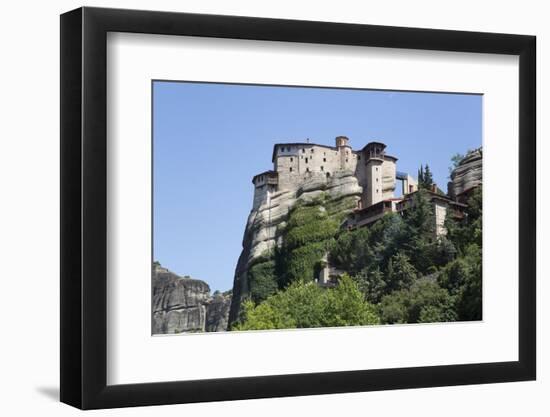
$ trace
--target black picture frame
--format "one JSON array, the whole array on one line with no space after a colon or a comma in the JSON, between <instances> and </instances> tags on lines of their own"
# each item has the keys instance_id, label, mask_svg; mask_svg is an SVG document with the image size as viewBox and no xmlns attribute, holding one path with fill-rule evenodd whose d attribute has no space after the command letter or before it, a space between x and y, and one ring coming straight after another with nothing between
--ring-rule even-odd
<instances>
[{"instance_id":1,"label":"black picture frame","mask_svg":"<svg viewBox=\"0 0 550 417\"><path fill-rule=\"evenodd\" d=\"M61 401L82 409L89 409L275 397L532 380L536 377L536 115L536 38L531 36L334 23L164 12L92 8L84 7L61 15L61 359ZM121 32L277 41L518 55L519 62L519 361L506 362L264 376L107 386L107 304L106 248L107 242L107 181L106 40L108 32Z\"/></svg>"}]
</instances>

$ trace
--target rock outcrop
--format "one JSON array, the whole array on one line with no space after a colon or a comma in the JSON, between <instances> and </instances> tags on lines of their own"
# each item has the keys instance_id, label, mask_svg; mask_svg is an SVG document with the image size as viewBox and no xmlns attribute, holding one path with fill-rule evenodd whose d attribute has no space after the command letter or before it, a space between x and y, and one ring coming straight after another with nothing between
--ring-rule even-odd
<instances>
[{"instance_id":1,"label":"rock outcrop","mask_svg":"<svg viewBox=\"0 0 550 417\"><path fill-rule=\"evenodd\" d=\"M231 294L222 294L220 293L213 296L207 305L205 327L205 331L210 332L215 332L226 331L228 328L228 321L231 302Z\"/></svg>"},{"instance_id":2,"label":"rock outcrop","mask_svg":"<svg viewBox=\"0 0 550 417\"><path fill-rule=\"evenodd\" d=\"M460 198L460 195L482 184L482 169L483 161L482 148L477 148L479 149L469 151L463 159L459 163L457 167L451 172L451 181L449 184L449 193L452 199Z\"/></svg>"},{"instance_id":3,"label":"rock outcrop","mask_svg":"<svg viewBox=\"0 0 550 417\"><path fill-rule=\"evenodd\" d=\"M319 174L312 173L301 183L294 188L281 190L272 194L270 199L262 204L251 212L248 218L243 240L243 248L236 267L233 289L233 294L229 319L230 325L239 317L241 301L249 294L247 272L250 265L257 259L272 251L276 246L281 245L281 231L284 229L289 212L298 200L310 201L324 195L333 199L352 198L359 202L362 191L354 172L345 170L334 173L331 177Z\"/></svg>"},{"instance_id":4,"label":"rock outcrop","mask_svg":"<svg viewBox=\"0 0 550 417\"><path fill-rule=\"evenodd\" d=\"M223 331L227 329L228 314L230 299L230 295L219 295L211 296L208 284L203 281L186 277L182 277L155 263L153 272L152 285L152 334L159 334L212 331Z\"/></svg>"}]
</instances>

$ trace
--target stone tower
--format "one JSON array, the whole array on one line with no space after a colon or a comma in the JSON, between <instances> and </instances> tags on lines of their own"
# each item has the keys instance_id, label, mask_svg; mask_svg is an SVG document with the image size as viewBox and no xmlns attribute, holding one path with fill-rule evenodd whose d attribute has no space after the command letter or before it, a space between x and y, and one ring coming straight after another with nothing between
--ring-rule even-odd
<instances>
[{"instance_id":1,"label":"stone tower","mask_svg":"<svg viewBox=\"0 0 550 417\"><path fill-rule=\"evenodd\" d=\"M339 136L335 138L335 142L339 161L339 170L344 170L349 169L350 156L352 156L352 149L349 145L349 141L348 137L344 136Z\"/></svg>"},{"instance_id":2,"label":"stone tower","mask_svg":"<svg viewBox=\"0 0 550 417\"><path fill-rule=\"evenodd\" d=\"M254 191L253 210L257 209L259 206L269 200L272 193L276 192L278 187L278 173L274 171L265 171L253 177L252 181L254 185Z\"/></svg>"},{"instance_id":3,"label":"stone tower","mask_svg":"<svg viewBox=\"0 0 550 417\"><path fill-rule=\"evenodd\" d=\"M348 144L349 140L348 137L344 136L339 136L335 138L337 148L349 146Z\"/></svg>"},{"instance_id":4,"label":"stone tower","mask_svg":"<svg viewBox=\"0 0 550 417\"><path fill-rule=\"evenodd\" d=\"M385 144L377 142L371 142L365 146L362 151L365 164L365 182L363 185L363 206L367 207L382 201L383 197L383 169Z\"/></svg>"}]
</instances>

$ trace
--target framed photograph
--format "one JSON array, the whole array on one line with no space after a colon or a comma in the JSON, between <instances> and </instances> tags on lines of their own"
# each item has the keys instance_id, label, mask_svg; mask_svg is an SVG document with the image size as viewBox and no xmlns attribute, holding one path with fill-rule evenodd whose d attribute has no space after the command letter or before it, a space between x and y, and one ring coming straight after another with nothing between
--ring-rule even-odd
<instances>
[{"instance_id":1,"label":"framed photograph","mask_svg":"<svg viewBox=\"0 0 550 417\"><path fill-rule=\"evenodd\" d=\"M533 380L536 376L535 37L531 36L242 17L94 8L81 8L61 15L61 402L87 409Z\"/></svg>"}]
</instances>

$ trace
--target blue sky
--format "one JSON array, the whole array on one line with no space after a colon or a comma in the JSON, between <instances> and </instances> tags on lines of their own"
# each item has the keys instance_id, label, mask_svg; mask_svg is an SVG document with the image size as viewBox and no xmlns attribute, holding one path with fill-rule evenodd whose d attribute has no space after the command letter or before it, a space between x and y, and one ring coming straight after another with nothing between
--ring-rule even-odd
<instances>
[{"instance_id":1,"label":"blue sky","mask_svg":"<svg viewBox=\"0 0 550 417\"><path fill-rule=\"evenodd\" d=\"M419 165L428 163L440 188L446 191L451 156L480 146L482 139L482 96L474 95L259 86L154 81L153 86L154 206L154 259L180 275L189 275L207 282L213 290L226 290L232 287L234 269L240 252L246 220L252 206L253 186L251 182L253 175L272 168L271 157L273 144L279 142L301 142L309 138L311 142L333 146L337 135L349 136L352 149L359 149L373 139L387 144L387 153L398 158L397 169L416 176Z\"/></svg>"}]
</instances>

